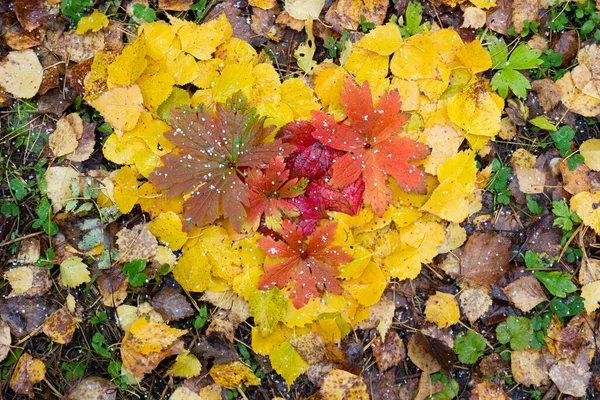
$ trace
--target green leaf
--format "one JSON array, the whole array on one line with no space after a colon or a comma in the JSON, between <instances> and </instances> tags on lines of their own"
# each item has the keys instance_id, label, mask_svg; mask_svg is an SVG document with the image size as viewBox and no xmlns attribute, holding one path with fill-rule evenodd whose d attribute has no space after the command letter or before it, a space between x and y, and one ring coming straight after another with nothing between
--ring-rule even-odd
<instances>
[{"instance_id":1,"label":"green leaf","mask_svg":"<svg viewBox=\"0 0 600 400\"><path fill-rule=\"evenodd\" d=\"M571 146L571 142L574 138L576 133L569 125L565 125L555 131L551 131L550 134L554 142L556 147L559 151L562 157L565 158L572 154Z\"/></svg>"},{"instance_id":2,"label":"green leaf","mask_svg":"<svg viewBox=\"0 0 600 400\"><path fill-rule=\"evenodd\" d=\"M529 348L533 339L533 329L531 321L525 317L521 317L509 316L507 320L499 324L496 329L496 336L499 342L503 344L507 344L510 343L511 350L523 350Z\"/></svg>"},{"instance_id":3,"label":"green leaf","mask_svg":"<svg viewBox=\"0 0 600 400\"><path fill-rule=\"evenodd\" d=\"M527 194L526 197L527 206L529 210L532 214L539 215L543 214L544 210L544 207L538 203L533 199L531 195Z\"/></svg>"},{"instance_id":4,"label":"green leaf","mask_svg":"<svg viewBox=\"0 0 600 400\"><path fill-rule=\"evenodd\" d=\"M497 90L500 95L505 98L508 94L508 89L511 89L514 94L519 97L524 98L527 96L527 89L531 88L529 81L524 75L514 69L507 67L496 72L491 81L492 89Z\"/></svg>"},{"instance_id":5,"label":"green leaf","mask_svg":"<svg viewBox=\"0 0 600 400\"><path fill-rule=\"evenodd\" d=\"M10 202L5 202L0 209L0 213L1 213L5 216L18 216L19 214L19 208L16 203Z\"/></svg>"},{"instance_id":6,"label":"green leaf","mask_svg":"<svg viewBox=\"0 0 600 400\"><path fill-rule=\"evenodd\" d=\"M498 38L493 35L488 35L486 39L488 42L487 50L491 57L492 61L492 69L501 69L507 66L508 48L504 40L505 39Z\"/></svg>"},{"instance_id":7,"label":"green leaf","mask_svg":"<svg viewBox=\"0 0 600 400\"><path fill-rule=\"evenodd\" d=\"M576 169L578 164L584 163L585 160L582 154L575 154L568 158L567 163L568 168L572 171Z\"/></svg>"},{"instance_id":8,"label":"green leaf","mask_svg":"<svg viewBox=\"0 0 600 400\"><path fill-rule=\"evenodd\" d=\"M486 346L486 341L483 336L470 330L465 333L459 333L455 340L455 352L458 356L460 362L467 364L474 364L481 356Z\"/></svg>"},{"instance_id":9,"label":"green leaf","mask_svg":"<svg viewBox=\"0 0 600 400\"><path fill-rule=\"evenodd\" d=\"M556 127L547 116L542 115L534 118L528 121L531 124L541 129L551 131L556 131Z\"/></svg>"},{"instance_id":10,"label":"green leaf","mask_svg":"<svg viewBox=\"0 0 600 400\"><path fill-rule=\"evenodd\" d=\"M417 2L412 1L408 5L405 14L405 25L400 27L401 34L404 38L412 36L419 33L423 31L425 26L421 24L422 20L422 16L423 6Z\"/></svg>"},{"instance_id":11,"label":"green leaf","mask_svg":"<svg viewBox=\"0 0 600 400\"><path fill-rule=\"evenodd\" d=\"M577 289L576 285L571 281L571 275L563 272L557 271L545 272L539 271L533 272L537 278L541 281L551 294L558 297L563 298L569 293L575 292Z\"/></svg>"},{"instance_id":12,"label":"green leaf","mask_svg":"<svg viewBox=\"0 0 600 400\"><path fill-rule=\"evenodd\" d=\"M26 197L28 193L27 186L24 182L17 178L14 178L9 181L9 186L16 200L21 200Z\"/></svg>"},{"instance_id":13,"label":"green leaf","mask_svg":"<svg viewBox=\"0 0 600 400\"><path fill-rule=\"evenodd\" d=\"M538 253L531 251L527 251L523 257L525 262L526 267L532 269L540 269L546 267L546 260L548 256L544 253Z\"/></svg>"},{"instance_id":14,"label":"green leaf","mask_svg":"<svg viewBox=\"0 0 600 400\"><path fill-rule=\"evenodd\" d=\"M456 380L452 379L444 388L444 389L428 398L431 400L449 400L453 399L457 397L459 392L459 386Z\"/></svg>"},{"instance_id":15,"label":"green leaf","mask_svg":"<svg viewBox=\"0 0 600 400\"><path fill-rule=\"evenodd\" d=\"M508 61L508 67L517 70L532 69L539 65L544 61L540 60L541 51L536 49L532 49L528 44L522 43L515 48L510 55Z\"/></svg>"}]
</instances>

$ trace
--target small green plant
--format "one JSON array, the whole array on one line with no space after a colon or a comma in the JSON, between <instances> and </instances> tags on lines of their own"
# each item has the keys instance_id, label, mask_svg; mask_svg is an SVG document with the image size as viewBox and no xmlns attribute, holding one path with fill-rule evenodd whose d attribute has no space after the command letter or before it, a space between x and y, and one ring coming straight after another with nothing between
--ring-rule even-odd
<instances>
[{"instance_id":1,"label":"small green plant","mask_svg":"<svg viewBox=\"0 0 600 400\"><path fill-rule=\"evenodd\" d=\"M138 18L150 23L155 21L156 19L156 12L153 8L149 7L146 7L144 4L138 3L133 5L133 13L134 17Z\"/></svg>"},{"instance_id":2,"label":"small green plant","mask_svg":"<svg viewBox=\"0 0 600 400\"><path fill-rule=\"evenodd\" d=\"M367 21L365 17L362 15L361 14L359 23L362 32L365 33L374 28L375 27L375 23Z\"/></svg>"},{"instance_id":3,"label":"small green plant","mask_svg":"<svg viewBox=\"0 0 600 400\"><path fill-rule=\"evenodd\" d=\"M541 63L538 69L534 69L532 72L535 79L541 79L545 77L551 78L554 82L559 79L568 71L566 68L559 69L562 63L562 54L554 51L551 49L546 49L540 57Z\"/></svg>"},{"instance_id":4,"label":"small green plant","mask_svg":"<svg viewBox=\"0 0 600 400\"><path fill-rule=\"evenodd\" d=\"M543 62L540 58L541 51L530 47L525 42L518 45L509 53L508 47L503 39L499 39L492 35L487 38L489 43L486 50L491 54L492 62L492 69L498 70L493 76L491 81L492 89L497 91L499 95L506 98L510 89L517 97L524 98L527 96L527 89L531 88L529 80L519 71L535 68Z\"/></svg>"},{"instance_id":5,"label":"small green plant","mask_svg":"<svg viewBox=\"0 0 600 400\"><path fill-rule=\"evenodd\" d=\"M560 318L571 317L578 315L584 311L584 299L580 296L574 296L567 298L566 300L554 299L550 302L550 309L553 314Z\"/></svg>"},{"instance_id":6,"label":"small green plant","mask_svg":"<svg viewBox=\"0 0 600 400\"><path fill-rule=\"evenodd\" d=\"M506 321L499 324L496 328L496 339L502 344L509 344L512 350L524 350L530 347L533 339L533 328L530 318L522 317L509 316Z\"/></svg>"},{"instance_id":7,"label":"small green plant","mask_svg":"<svg viewBox=\"0 0 600 400\"><path fill-rule=\"evenodd\" d=\"M492 175L487 187L494 195L494 199L495 203L505 204L506 205L510 203L511 192L508 188L508 180L510 176L510 168L502 165L501 161L498 159L494 159L492 163Z\"/></svg>"},{"instance_id":8,"label":"small green plant","mask_svg":"<svg viewBox=\"0 0 600 400\"><path fill-rule=\"evenodd\" d=\"M143 286L148 280L148 275L143 272L146 268L146 260L139 259L124 264L123 268L123 272L128 278L129 284L134 287Z\"/></svg>"},{"instance_id":9,"label":"small green plant","mask_svg":"<svg viewBox=\"0 0 600 400\"><path fill-rule=\"evenodd\" d=\"M532 325L534 331L532 343L532 347L538 349L543 347L547 345L545 339L547 334L547 330L551 323L552 319L552 314L549 312L547 312L542 315L536 315L531 319Z\"/></svg>"},{"instance_id":10,"label":"small green plant","mask_svg":"<svg viewBox=\"0 0 600 400\"><path fill-rule=\"evenodd\" d=\"M563 158L567 159L567 165L570 170L575 170L577 167L577 165L584 162L584 157L580 154L574 154L571 148L571 142L574 138L576 133L574 129L567 125L564 125L555 131L551 131L550 135L553 140L556 147Z\"/></svg>"},{"instance_id":11,"label":"small green plant","mask_svg":"<svg viewBox=\"0 0 600 400\"><path fill-rule=\"evenodd\" d=\"M526 196L526 204L528 209L532 214L537 215L542 215L544 212L544 207L534 200L532 196L528 193Z\"/></svg>"},{"instance_id":12,"label":"small green plant","mask_svg":"<svg viewBox=\"0 0 600 400\"><path fill-rule=\"evenodd\" d=\"M60 4L60 8L62 13L67 16L71 18L71 22L73 26L76 26L80 19L86 15L86 7L93 7L93 0L63 0Z\"/></svg>"},{"instance_id":13,"label":"small green plant","mask_svg":"<svg viewBox=\"0 0 600 400\"><path fill-rule=\"evenodd\" d=\"M196 22L200 22L204 17L206 12L207 0L200 0L196 3L195 3L190 6L190 10L194 11L196 14Z\"/></svg>"},{"instance_id":14,"label":"small green plant","mask_svg":"<svg viewBox=\"0 0 600 400\"><path fill-rule=\"evenodd\" d=\"M47 248L45 256L40 256L40 257L35 263L36 266L41 267L52 268L54 265L55 252L53 248Z\"/></svg>"},{"instance_id":15,"label":"small green plant","mask_svg":"<svg viewBox=\"0 0 600 400\"><path fill-rule=\"evenodd\" d=\"M237 346L238 351L242 357L243 361L250 367L256 376L260 379L264 378L265 374L246 346L242 343L238 343Z\"/></svg>"},{"instance_id":16,"label":"small green plant","mask_svg":"<svg viewBox=\"0 0 600 400\"><path fill-rule=\"evenodd\" d=\"M206 305L203 305L200 309L199 313L196 317L194 321L194 328L198 330L202 329L204 327L208 320L208 310Z\"/></svg>"},{"instance_id":17,"label":"small green plant","mask_svg":"<svg viewBox=\"0 0 600 400\"><path fill-rule=\"evenodd\" d=\"M404 18L398 21L400 32L403 38L407 38L416 34L423 32L423 30L430 27L429 23L422 24L422 16L423 6L417 2L413 1L408 4Z\"/></svg>"},{"instance_id":18,"label":"small green plant","mask_svg":"<svg viewBox=\"0 0 600 400\"><path fill-rule=\"evenodd\" d=\"M439 392L434 394L427 399L429 400L450 400L456 398L459 392L459 386L456 380L452 379L449 380L447 376L443 372L439 372L434 374L430 375L431 382L441 382L445 384L444 388Z\"/></svg>"},{"instance_id":19,"label":"small green plant","mask_svg":"<svg viewBox=\"0 0 600 400\"><path fill-rule=\"evenodd\" d=\"M465 333L460 333L456 336L454 349L456 354L458 355L459 361L465 364L475 364L480 357L481 357L486 346L486 341L483 336L473 331L469 330Z\"/></svg>"},{"instance_id":20,"label":"small green plant","mask_svg":"<svg viewBox=\"0 0 600 400\"><path fill-rule=\"evenodd\" d=\"M519 36L523 38L527 37L528 36L532 33L533 33L537 34L539 29L540 24L541 23L536 21L532 22L531 22L527 20L523 21L523 27L520 34L517 34L514 27L509 28L507 32L509 36Z\"/></svg>"},{"instance_id":21,"label":"small green plant","mask_svg":"<svg viewBox=\"0 0 600 400\"><path fill-rule=\"evenodd\" d=\"M555 201L553 203L553 207L552 211L555 216L554 225L560 227L563 232L563 236L561 240L561 245L566 246L575 231L575 225L582 222L575 212L571 210L565 201ZM566 247L564 254L568 262L573 262L582 256L583 254L582 250L570 247Z\"/></svg>"},{"instance_id":22,"label":"small green plant","mask_svg":"<svg viewBox=\"0 0 600 400\"><path fill-rule=\"evenodd\" d=\"M342 38L337 40L331 36L328 36L324 42L323 47L328 50L328 53L331 58L336 58L345 48L344 41L348 40L349 37L347 32L343 32Z\"/></svg>"},{"instance_id":23,"label":"small green plant","mask_svg":"<svg viewBox=\"0 0 600 400\"><path fill-rule=\"evenodd\" d=\"M76 362L62 362L61 368L65 373L66 378L70 381L74 379L83 377L86 367L83 362L74 363Z\"/></svg>"},{"instance_id":24,"label":"small green plant","mask_svg":"<svg viewBox=\"0 0 600 400\"><path fill-rule=\"evenodd\" d=\"M107 316L106 312L102 311L96 311L96 315L93 317L92 317L90 321L92 325L96 325L101 324L105 322L107 318Z\"/></svg>"},{"instance_id":25,"label":"small green plant","mask_svg":"<svg viewBox=\"0 0 600 400\"><path fill-rule=\"evenodd\" d=\"M46 197L43 197L38 205L36 209L36 214L38 218L33 221L32 227L36 229L41 228L47 235L53 236L57 234L59 230L58 225L52 220L53 216L52 209L50 203Z\"/></svg>"},{"instance_id":26,"label":"small green plant","mask_svg":"<svg viewBox=\"0 0 600 400\"><path fill-rule=\"evenodd\" d=\"M106 342L105 337L101 333L97 332L92 338L92 347L98 355L103 356L101 357L111 358L112 355L110 351L109 346Z\"/></svg>"},{"instance_id":27,"label":"small green plant","mask_svg":"<svg viewBox=\"0 0 600 400\"><path fill-rule=\"evenodd\" d=\"M531 251L527 251L524 256L524 260L527 268L533 270L533 273L536 277L546 288L551 294L557 297L565 298L568 293L571 293L577 290L576 285L571 281L572 277L571 275L561 271L539 271L539 269L545 269L551 267L555 259L551 259L544 253L536 253Z\"/></svg>"}]
</instances>

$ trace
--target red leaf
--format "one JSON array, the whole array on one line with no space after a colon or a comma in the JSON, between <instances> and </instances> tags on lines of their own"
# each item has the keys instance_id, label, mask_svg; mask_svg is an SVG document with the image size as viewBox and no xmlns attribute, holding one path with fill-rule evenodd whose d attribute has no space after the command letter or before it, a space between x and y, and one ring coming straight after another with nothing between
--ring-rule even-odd
<instances>
[{"instance_id":1,"label":"red leaf","mask_svg":"<svg viewBox=\"0 0 600 400\"><path fill-rule=\"evenodd\" d=\"M336 279L340 272L334 267L352 261L352 257L339 246L328 247L333 241L337 223L330 223L316 229L314 233L305 239L301 228L288 220L285 220L282 225L281 240L276 240L270 237L264 237L259 240L259 244L270 258L285 258L275 263L265 265L265 272L262 276L259 285L259 289L269 289L275 286L282 288L289 284L293 286L291 296L294 300L294 307L299 308L306 304L312 297L316 297L319 291L326 290L337 294L341 293L340 282Z\"/></svg>"},{"instance_id":2,"label":"red leaf","mask_svg":"<svg viewBox=\"0 0 600 400\"><path fill-rule=\"evenodd\" d=\"M407 138L392 136L400 131L407 119L406 115L400 113L401 104L397 90L385 93L374 108L370 87L366 81L362 87L355 86L351 79L347 77L341 96L342 104L349 118L343 123L338 123L331 117L320 112L313 112L312 124L315 129L312 133L313 137L334 149L347 152L333 163L330 185L339 188L346 187L361 176L365 186L364 197L375 213L382 216L391 198L391 190L387 185L387 176L393 176L401 187L408 192L424 193L426 191L425 174L409 162L421 160L428 156L430 152L429 148L423 144Z\"/></svg>"},{"instance_id":3,"label":"red leaf","mask_svg":"<svg viewBox=\"0 0 600 400\"><path fill-rule=\"evenodd\" d=\"M257 117L253 110L247 108L245 102L237 95L225 104L218 104L214 117L210 112L187 112L179 110L172 110L171 124L174 129L164 135L177 147L176 151L162 157L164 166L158 168L150 175L150 179L159 189L167 191L167 196L190 195L184 204L186 208L184 215L184 229L188 230L195 225L201 225L214 222L221 215L229 220L233 227L239 231L242 227L246 214L244 206L249 205L249 190L243 181L243 175L248 168L266 168L270 160L279 156L287 156L294 150L294 146L277 140L264 144L262 142L274 128L263 126L264 118Z\"/></svg>"},{"instance_id":4,"label":"red leaf","mask_svg":"<svg viewBox=\"0 0 600 400\"><path fill-rule=\"evenodd\" d=\"M357 215L360 210L362 204L365 185L362 180L357 180L340 190L327 184L322 180L310 183L307 188L306 195L310 198L319 197L324 208L328 210L342 212L351 215Z\"/></svg>"},{"instance_id":5,"label":"red leaf","mask_svg":"<svg viewBox=\"0 0 600 400\"><path fill-rule=\"evenodd\" d=\"M299 215L297 221L298 226L301 227L305 236L310 235L315 229L320 220L328 218L328 217L322 197L318 196L311 196L303 195L290 200L299 210Z\"/></svg>"},{"instance_id":6,"label":"red leaf","mask_svg":"<svg viewBox=\"0 0 600 400\"><path fill-rule=\"evenodd\" d=\"M247 222L256 230L260 222L261 217L265 215L265 223L268 228L277 231L281 228L282 220L284 216L288 217L297 216L298 212L297 208L291 203L284 200L293 198L301 195L307 184L306 178L299 179L297 178L289 179L290 171L285 169L285 164L282 156L271 160L268 167L263 171L256 169L249 170L247 174L246 183L250 189L249 200L249 205L247 209Z\"/></svg>"},{"instance_id":7,"label":"red leaf","mask_svg":"<svg viewBox=\"0 0 600 400\"><path fill-rule=\"evenodd\" d=\"M299 177L304 177L310 180L315 180L323 177L330 168L336 156L335 151L331 148L324 145L315 139L312 135L314 128L310 122L306 121L296 121L288 124L282 127L277 136L285 143L289 143L295 145L296 149L286 160L292 178Z\"/></svg>"}]
</instances>

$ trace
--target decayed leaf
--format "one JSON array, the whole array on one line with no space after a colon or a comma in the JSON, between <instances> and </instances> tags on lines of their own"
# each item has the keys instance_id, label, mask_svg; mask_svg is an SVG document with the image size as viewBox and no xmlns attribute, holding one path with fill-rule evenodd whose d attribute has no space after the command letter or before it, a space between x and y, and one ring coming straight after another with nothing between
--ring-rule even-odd
<instances>
[{"instance_id":1,"label":"decayed leaf","mask_svg":"<svg viewBox=\"0 0 600 400\"><path fill-rule=\"evenodd\" d=\"M18 394L25 395L31 399L35 397L33 385L34 385L40 382L45 378L46 368L42 361L34 358L27 353L23 353L19 359L10 379L9 386Z\"/></svg>"},{"instance_id":2,"label":"decayed leaf","mask_svg":"<svg viewBox=\"0 0 600 400\"><path fill-rule=\"evenodd\" d=\"M412 335L408 342L407 349L408 356L413 363L420 369L425 372L431 374L439 371L443 368L440 362L432 353L433 349L429 347L427 342L422 334L418 333L413 335Z\"/></svg>"},{"instance_id":3,"label":"decayed leaf","mask_svg":"<svg viewBox=\"0 0 600 400\"><path fill-rule=\"evenodd\" d=\"M150 232L145 224L139 224L131 229L125 227L118 232L116 236L116 244L119 250L119 257L121 262L128 262L139 259L149 259L155 256L158 247L158 243L155 237Z\"/></svg>"},{"instance_id":4,"label":"decayed leaf","mask_svg":"<svg viewBox=\"0 0 600 400\"><path fill-rule=\"evenodd\" d=\"M501 386L489 380L484 380L486 381L481 382L474 386L474 387L468 400L509 400L508 395L504 391Z\"/></svg>"},{"instance_id":5,"label":"decayed leaf","mask_svg":"<svg viewBox=\"0 0 600 400\"><path fill-rule=\"evenodd\" d=\"M74 197L72 190L74 184L79 184L79 180L80 174L74 169L70 167L52 166L46 171L45 176L47 183L47 196L52 202L53 210L55 213L61 210L69 199Z\"/></svg>"},{"instance_id":6,"label":"decayed leaf","mask_svg":"<svg viewBox=\"0 0 600 400\"><path fill-rule=\"evenodd\" d=\"M99 376L89 376L84 378L75 385L66 396L66 399L71 400L80 400L84 399L97 400L115 400L118 392L117 386L107 379Z\"/></svg>"},{"instance_id":7,"label":"decayed leaf","mask_svg":"<svg viewBox=\"0 0 600 400\"><path fill-rule=\"evenodd\" d=\"M425 315L428 320L437 324L441 328L446 328L458 322L460 318L460 311L456 300L452 294L440 292L436 292L436 294L429 297L428 301L426 302Z\"/></svg>"},{"instance_id":8,"label":"decayed leaf","mask_svg":"<svg viewBox=\"0 0 600 400\"><path fill-rule=\"evenodd\" d=\"M579 274L578 279L580 285L585 285L592 282L600 280L600 260L596 259L592 259L584 257L581 262L581 266L579 270Z\"/></svg>"},{"instance_id":9,"label":"decayed leaf","mask_svg":"<svg viewBox=\"0 0 600 400\"><path fill-rule=\"evenodd\" d=\"M60 157L73 152L78 148L79 140L82 136L83 132L83 122L78 113L72 113L58 120L55 131L49 136L49 146L55 156Z\"/></svg>"},{"instance_id":10,"label":"decayed leaf","mask_svg":"<svg viewBox=\"0 0 600 400\"><path fill-rule=\"evenodd\" d=\"M190 317L196 313L185 296L181 292L180 288L170 287L164 287L158 294L153 297L151 303L155 310L163 317L165 321L176 321Z\"/></svg>"},{"instance_id":11,"label":"decayed leaf","mask_svg":"<svg viewBox=\"0 0 600 400\"><path fill-rule=\"evenodd\" d=\"M571 198L570 205L573 211L575 211L582 220L584 224L589 226L598 234L600 234L600 192L581 192Z\"/></svg>"},{"instance_id":12,"label":"decayed leaf","mask_svg":"<svg viewBox=\"0 0 600 400\"><path fill-rule=\"evenodd\" d=\"M511 352L511 368L515 381L526 386L543 384L547 383L549 379L548 374L550 366L549 360L544 356L540 350L532 349L527 349L525 350L515 350Z\"/></svg>"},{"instance_id":13,"label":"decayed leaf","mask_svg":"<svg viewBox=\"0 0 600 400\"><path fill-rule=\"evenodd\" d=\"M54 342L60 344L66 344L70 343L76 328L76 323L73 317L66 307L62 307L47 318L42 328L44 333Z\"/></svg>"},{"instance_id":14,"label":"decayed leaf","mask_svg":"<svg viewBox=\"0 0 600 400\"><path fill-rule=\"evenodd\" d=\"M326 353L326 344L323 338L319 333L313 332L309 332L309 333L290 339L289 342L300 355L309 365L313 365L323 360Z\"/></svg>"},{"instance_id":15,"label":"decayed leaf","mask_svg":"<svg viewBox=\"0 0 600 400\"><path fill-rule=\"evenodd\" d=\"M482 27L486 22L486 12L476 7L466 7L463 13L463 23L460 27L465 28L477 29Z\"/></svg>"},{"instance_id":16,"label":"decayed leaf","mask_svg":"<svg viewBox=\"0 0 600 400\"><path fill-rule=\"evenodd\" d=\"M496 283L502 276L506 272L504 268L510 259L510 249L511 243L509 239L504 236L475 232L468 240L465 246L463 255L461 259L461 274L462 278L469 281L483 286L490 287Z\"/></svg>"},{"instance_id":17,"label":"decayed leaf","mask_svg":"<svg viewBox=\"0 0 600 400\"><path fill-rule=\"evenodd\" d=\"M559 166L563 181L563 186L564 190L574 195L583 192L588 192L591 188L591 181L592 173L586 164L582 163L578 163L575 170L571 170L568 165L568 160L561 160Z\"/></svg>"},{"instance_id":18,"label":"decayed leaf","mask_svg":"<svg viewBox=\"0 0 600 400\"><path fill-rule=\"evenodd\" d=\"M384 342L381 337L378 337L373 344L373 354L376 360L379 371L384 372L390 368L396 366L406 358L406 350L403 342L396 332L391 332L386 337Z\"/></svg>"},{"instance_id":19,"label":"decayed leaf","mask_svg":"<svg viewBox=\"0 0 600 400\"><path fill-rule=\"evenodd\" d=\"M80 162L87 161L90 157L94 151L95 143L96 143L95 136L95 131L96 123L84 123L83 133L80 139L78 140L78 144L75 150L65 156L66 159L75 162Z\"/></svg>"},{"instance_id":20,"label":"decayed leaf","mask_svg":"<svg viewBox=\"0 0 600 400\"><path fill-rule=\"evenodd\" d=\"M468 288L460 293L459 297L462 313L466 316L470 323L473 323L487 312L491 306L493 302L491 298L485 290L481 288Z\"/></svg>"},{"instance_id":21,"label":"decayed leaf","mask_svg":"<svg viewBox=\"0 0 600 400\"><path fill-rule=\"evenodd\" d=\"M375 304L370 307L370 313L368 318L361 322L358 326L359 329L377 329L381 337L386 337L388 331L392 324L395 312L395 305L393 301L384 296Z\"/></svg>"},{"instance_id":22,"label":"decayed leaf","mask_svg":"<svg viewBox=\"0 0 600 400\"><path fill-rule=\"evenodd\" d=\"M592 374L590 370L589 360L589 353L585 350L579 353L574 359L561 359L550 368L549 374L550 378L556 385L560 392L566 395L570 395L576 397L582 397L586 395Z\"/></svg>"},{"instance_id":23,"label":"decayed leaf","mask_svg":"<svg viewBox=\"0 0 600 400\"><path fill-rule=\"evenodd\" d=\"M201 368L201 364L199 360L192 354L187 351L177 356L175 363L171 366L167 372L168 374L176 377L185 378L190 378L199 375Z\"/></svg>"},{"instance_id":24,"label":"decayed leaf","mask_svg":"<svg viewBox=\"0 0 600 400\"><path fill-rule=\"evenodd\" d=\"M320 390L323 400L351 400L368 399L369 397L366 386L361 377L352 374L346 371L335 369L327 374Z\"/></svg>"},{"instance_id":25,"label":"decayed leaf","mask_svg":"<svg viewBox=\"0 0 600 400\"><path fill-rule=\"evenodd\" d=\"M239 361L235 361L229 364L219 364L212 367L209 373L215 382L221 386L226 388L233 389L238 387L242 384L249 386L260 385L260 380L252 371L248 366Z\"/></svg>"},{"instance_id":26,"label":"decayed leaf","mask_svg":"<svg viewBox=\"0 0 600 400\"><path fill-rule=\"evenodd\" d=\"M12 297L22 295L32 296L45 294L51 287L52 283L47 269L43 267L29 266L24 266L11 269L5 273L5 277L10 283L13 290L8 297Z\"/></svg>"},{"instance_id":27,"label":"decayed leaf","mask_svg":"<svg viewBox=\"0 0 600 400\"><path fill-rule=\"evenodd\" d=\"M361 22L361 15L365 21L373 23L376 25L381 25L385 18L390 2L382 0L366 1L344 0L337 0L328 10L325 17L325 21L330 24L335 26L340 32L345 29L352 30L356 30Z\"/></svg>"},{"instance_id":28,"label":"decayed leaf","mask_svg":"<svg viewBox=\"0 0 600 400\"><path fill-rule=\"evenodd\" d=\"M133 85L129 87L116 87L105 92L93 100L89 102L105 119L114 128L120 131L127 131L133 129L137 123L142 111L143 95L138 85Z\"/></svg>"},{"instance_id":29,"label":"decayed leaf","mask_svg":"<svg viewBox=\"0 0 600 400\"><path fill-rule=\"evenodd\" d=\"M88 270L87 265L83 263L81 258L74 256L70 256L61 263L60 268L60 274L62 283L69 288L73 288L78 286L91 280L90 273Z\"/></svg>"},{"instance_id":30,"label":"decayed leaf","mask_svg":"<svg viewBox=\"0 0 600 400\"><path fill-rule=\"evenodd\" d=\"M532 275L525 275L503 288L502 290L512 303L523 312L527 312L534 308L537 305L548 300L537 278Z\"/></svg>"},{"instance_id":31,"label":"decayed leaf","mask_svg":"<svg viewBox=\"0 0 600 400\"><path fill-rule=\"evenodd\" d=\"M513 10L512 15L512 20L514 28L517 33L521 33L524 27L524 21L534 22L538 20L539 0L513 0L512 7Z\"/></svg>"},{"instance_id":32,"label":"decayed leaf","mask_svg":"<svg viewBox=\"0 0 600 400\"><path fill-rule=\"evenodd\" d=\"M2 362L7 356L10 350L11 340L10 328L6 322L0 320L0 362Z\"/></svg>"},{"instance_id":33,"label":"decayed leaf","mask_svg":"<svg viewBox=\"0 0 600 400\"><path fill-rule=\"evenodd\" d=\"M0 86L9 93L18 98L30 98L36 95L41 85L43 78L43 68L39 61L35 52L30 49L10 52L0 64Z\"/></svg>"}]
</instances>

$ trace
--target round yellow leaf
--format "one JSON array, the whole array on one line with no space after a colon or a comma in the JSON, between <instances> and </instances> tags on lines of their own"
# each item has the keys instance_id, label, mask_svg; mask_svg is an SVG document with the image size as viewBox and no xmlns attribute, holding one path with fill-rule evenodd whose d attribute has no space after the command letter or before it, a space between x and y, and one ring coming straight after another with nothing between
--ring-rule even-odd
<instances>
[{"instance_id":1,"label":"round yellow leaf","mask_svg":"<svg viewBox=\"0 0 600 400\"><path fill-rule=\"evenodd\" d=\"M595 171L600 171L600 139L589 139L581 144L580 148L580 152L583 156L585 160L585 164L591 169Z\"/></svg>"},{"instance_id":2,"label":"round yellow leaf","mask_svg":"<svg viewBox=\"0 0 600 400\"><path fill-rule=\"evenodd\" d=\"M92 14L88 16L81 18L77 25L76 34L80 35L84 34L89 31L96 32L105 27L109 25L109 20L107 16L100 12L95 9Z\"/></svg>"},{"instance_id":3,"label":"round yellow leaf","mask_svg":"<svg viewBox=\"0 0 600 400\"><path fill-rule=\"evenodd\" d=\"M138 200L139 196L138 189L138 182L132 170L129 166L125 166L115 173L114 178L114 194L115 202L121 213L125 214L131 211Z\"/></svg>"},{"instance_id":4,"label":"round yellow leaf","mask_svg":"<svg viewBox=\"0 0 600 400\"><path fill-rule=\"evenodd\" d=\"M588 192L581 192L571 198L570 205L572 208L582 220L584 224L589 226L598 234L600 234L600 192L596 192L592 193Z\"/></svg>"},{"instance_id":5,"label":"round yellow leaf","mask_svg":"<svg viewBox=\"0 0 600 400\"><path fill-rule=\"evenodd\" d=\"M197 357L187 351L177 356L174 364L171 366L167 372L167 374L177 377L182 378L191 378L196 376L200 374L201 368L201 364Z\"/></svg>"},{"instance_id":6,"label":"round yellow leaf","mask_svg":"<svg viewBox=\"0 0 600 400\"><path fill-rule=\"evenodd\" d=\"M453 325L459 321L460 317L460 311L456 300L452 294L440 292L436 292L436 294L430 297L426 303L425 307L425 315L428 320L437 324L441 328L445 328Z\"/></svg>"},{"instance_id":7,"label":"round yellow leaf","mask_svg":"<svg viewBox=\"0 0 600 400\"><path fill-rule=\"evenodd\" d=\"M223 387L230 389L236 388L242 384L249 386L256 385L260 385L260 379L254 374L252 370L240 361L235 361L229 364L218 364L213 366L210 371L210 375L216 383Z\"/></svg>"},{"instance_id":8,"label":"round yellow leaf","mask_svg":"<svg viewBox=\"0 0 600 400\"><path fill-rule=\"evenodd\" d=\"M356 45L357 46L369 50L378 54L388 56L398 50L402 43L402 37L397 25L393 23L386 23L388 24L378 26L367 33Z\"/></svg>"},{"instance_id":9,"label":"round yellow leaf","mask_svg":"<svg viewBox=\"0 0 600 400\"><path fill-rule=\"evenodd\" d=\"M204 250L195 246L194 248L187 249L179 259L172 271L176 281L188 292L202 292L207 289L211 279L210 266L208 258L205 254Z\"/></svg>"},{"instance_id":10,"label":"round yellow leaf","mask_svg":"<svg viewBox=\"0 0 600 400\"><path fill-rule=\"evenodd\" d=\"M188 234L182 231L182 223L180 218L174 211L168 211L160 214L153 220L148 223L148 228L152 234L158 238L160 242L166 245L172 250L179 250L185 243L188 239Z\"/></svg>"},{"instance_id":11,"label":"round yellow leaf","mask_svg":"<svg viewBox=\"0 0 600 400\"><path fill-rule=\"evenodd\" d=\"M587 284L582 287L581 295L584 299L584 305L586 312L591 313L598 309L600 305L600 280L593 282Z\"/></svg>"}]
</instances>

